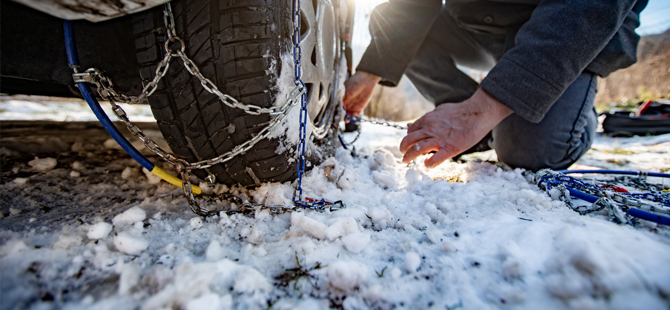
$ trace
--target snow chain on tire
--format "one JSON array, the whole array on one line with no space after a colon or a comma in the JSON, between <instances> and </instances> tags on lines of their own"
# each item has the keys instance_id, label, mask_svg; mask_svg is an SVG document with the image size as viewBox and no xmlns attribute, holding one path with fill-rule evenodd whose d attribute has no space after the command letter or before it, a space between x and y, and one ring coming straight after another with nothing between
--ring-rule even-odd
<instances>
[{"instance_id":1,"label":"snow chain on tire","mask_svg":"<svg viewBox=\"0 0 670 310\"><path fill-rule=\"evenodd\" d=\"M143 87L142 93L138 96L129 96L116 92L110 79L104 76L100 70L93 68L89 69L82 73L76 72L72 75L75 83L86 82L95 84L101 97L110 102L114 113L128 128L131 133L143 142L148 149L176 168L182 180L182 186L190 207L194 213L203 216L215 215L216 211L208 211L201 208L195 199L189 178L191 170L204 169L226 162L247 151L260 141L267 138L276 127L285 120L292 107L301 102L301 115L299 152L298 177L294 193L293 201L296 206L313 209L322 209L328 205L332 211L344 205L340 202L331 203L322 199L317 201L313 199L302 200L301 180L305 169L305 152L306 102L305 94L307 89L300 79L301 73L300 63L301 53L299 44L300 40L300 0L296 0L292 23L294 27L295 87L287 97L284 105L267 108L241 103L231 96L221 92L215 84L203 75L196 65L185 53L186 46L183 40L177 35L170 2L166 3L163 13L163 19L166 26L168 37L164 45L165 55L157 67L153 79ZM241 110L250 115L268 114L273 117L271 122L250 140L236 146L232 150L214 158L191 163L179 158L165 151L143 133L140 128L130 121L126 113L116 102L121 102L129 104L137 104L149 97L157 90L159 81L167 74L171 60L176 57L180 58L188 72L199 80L203 88L210 93L216 95L220 101L228 107Z\"/></svg>"}]
</instances>

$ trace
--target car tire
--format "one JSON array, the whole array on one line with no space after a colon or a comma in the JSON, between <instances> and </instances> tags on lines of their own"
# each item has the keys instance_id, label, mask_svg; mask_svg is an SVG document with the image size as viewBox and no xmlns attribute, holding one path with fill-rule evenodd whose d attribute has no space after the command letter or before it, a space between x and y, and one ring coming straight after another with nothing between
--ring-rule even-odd
<instances>
[{"instance_id":1,"label":"car tire","mask_svg":"<svg viewBox=\"0 0 670 310\"><path fill-rule=\"evenodd\" d=\"M286 98L279 98L282 67L287 65L281 58L293 55L292 0L196 0L171 2L177 34L186 44L185 53L193 60L204 76L218 86L219 90L243 103L269 107L285 102ZM250 115L241 110L226 106L217 97L203 88L199 80L188 72L179 58L175 57L156 91L148 100L159 128L174 154L187 161L193 162L214 158L253 138L272 120L268 114ZM327 104L314 105L310 100L310 108L317 107L316 112L310 111L311 132L307 147L308 168L319 163L334 152L339 124L342 118L340 69L343 31L337 16L332 24L332 32L318 38L320 24L314 24L318 14L327 11L328 18L335 16L338 11L330 2L321 0L304 1L301 6L303 42L315 41L313 50L302 52L303 74L312 80L304 80L308 87L308 98L328 96ZM201 178L214 175L218 184L252 186L267 182L281 182L294 180L297 176L296 168L297 132L289 130L278 137L261 140L252 148L228 161L194 173ZM157 66L164 56L164 45L167 35L163 19L163 7L133 15L136 52L141 77L145 83L153 80ZM315 62L327 59L332 54L314 53L324 37L328 35L328 51L333 43L332 66L336 79L326 81L328 91L312 71L325 66ZM309 7L315 5L316 9L311 12ZM298 121L290 117L284 121ZM293 110L301 108L297 104Z\"/></svg>"}]
</instances>

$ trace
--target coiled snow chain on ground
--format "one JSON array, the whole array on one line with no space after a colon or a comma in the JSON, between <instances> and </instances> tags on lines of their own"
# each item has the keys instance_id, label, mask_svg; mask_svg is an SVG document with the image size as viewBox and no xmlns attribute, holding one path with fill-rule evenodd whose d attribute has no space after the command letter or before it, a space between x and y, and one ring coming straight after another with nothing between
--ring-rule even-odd
<instances>
[{"instance_id":1,"label":"coiled snow chain on ground","mask_svg":"<svg viewBox=\"0 0 670 310\"><path fill-rule=\"evenodd\" d=\"M324 211L328 209L332 211L345 207L341 201L331 202L322 199L302 198L302 179L305 169L305 144L307 115L306 86L302 81L300 37L300 0L295 0L292 20L293 24L294 79L295 87L287 97L284 105L267 108L243 104L227 94L222 93L214 83L203 75L192 60L185 53L186 44L176 33L174 18L169 1L165 4L163 17L168 36L164 45L165 55L158 65L153 80L145 85L139 96L127 96L116 91L111 80L103 75L99 69L91 68L81 73L72 23L66 20L64 24L65 39L68 62L74 72L73 77L74 81L92 110L103 126L122 147L130 155L149 171L166 181L182 188L192 211L201 216L216 215L218 211L209 211L200 207L193 194L201 194L201 189L191 184L189 179L191 170L208 168L214 165L226 162L250 149L261 140L267 138L280 123L285 120L291 108L301 101L299 150L297 170L298 177L296 181L292 200L295 207ZM179 57L188 72L199 80L203 88L218 97L220 101L229 107L239 109L250 115L268 114L273 117L271 122L253 138L235 147L231 151L211 159L190 163L165 151L143 133L140 128L130 121L126 113L117 103L138 104L155 92L159 82L166 74L172 59ZM86 83L96 84L100 97L110 102L113 112L127 127L132 134L143 142L148 149L176 168L180 175L181 180L169 174L153 164L128 142L113 124L102 109ZM291 211L289 208L247 204L242 205L240 201L235 200L242 208L224 211L228 213L247 213L250 209L267 208L274 212Z\"/></svg>"},{"instance_id":2,"label":"coiled snow chain on ground","mask_svg":"<svg viewBox=\"0 0 670 310\"><path fill-rule=\"evenodd\" d=\"M558 199L566 203L568 207L582 215L605 210L609 212L612 221L621 224L634 224L634 218L638 218L664 225L670 225L670 193L664 192L662 188L646 182L647 176L666 178L670 178L670 174L660 173L607 170L568 170L554 171L547 168L536 172L535 179L538 186L549 193L553 189L558 190ZM642 193L630 193L624 188L615 186L611 184L604 184L600 187L567 175L576 173L587 174L608 174L635 175L637 178L624 177L615 178L615 182L629 186L635 187L648 192ZM592 203L592 206L574 206L571 196ZM657 203L655 205L648 202Z\"/></svg>"}]
</instances>

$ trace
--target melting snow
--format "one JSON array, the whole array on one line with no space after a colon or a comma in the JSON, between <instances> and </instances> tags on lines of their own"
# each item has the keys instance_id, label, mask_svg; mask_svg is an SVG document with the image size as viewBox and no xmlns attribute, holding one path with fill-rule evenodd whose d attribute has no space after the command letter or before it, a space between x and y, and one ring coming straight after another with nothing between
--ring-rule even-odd
<instances>
[{"instance_id":1,"label":"melting snow","mask_svg":"<svg viewBox=\"0 0 670 310\"><path fill-rule=\"evenodd\" d=\"M411 166L402 164L396 147L404 134L394 129L365 126L355 156L342 149L331 159L305 174L305 196L345 202L347 208L323 212L296 210L278 214L263 209L248 215L222 213L204 220L190 213L180 190L162 181L156 184L139 171L139 166L121 154L102 163L95 156L61 159L49 169L31 170L29 160L3 169L3 202L0 226L0 309L319 309L331 307L349 309L667 309L670 305L670 230L649 222L637 227L616 225L604 215L581 216L529 183L521 170L512 170L480 160L495 159L495 152L472 155L466 163L448 162L431 170L423 167L422 160ZM655 170L670 168L670 137L666 136L625 140L599 137L593 150L577 167L615 165L616 148L630 151L625 168ZM293 191L290 184L265 184L255 190L233 189L235 193L257 203L288 204ZM200 200L211 209L225 205L215 199ZM207 192L224 192L228 187L208 186ZM75 179L68 179L74 170L81 174ZM70 190L73 196L59 196Z\"/></svg>"}]
</instances>

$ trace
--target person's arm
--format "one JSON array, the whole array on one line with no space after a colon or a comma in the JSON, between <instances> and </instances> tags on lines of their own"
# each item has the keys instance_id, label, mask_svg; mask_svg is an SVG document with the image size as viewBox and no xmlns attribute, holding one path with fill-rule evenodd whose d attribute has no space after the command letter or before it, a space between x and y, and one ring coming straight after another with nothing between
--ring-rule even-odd
<instances>
[{"instance_id":1,"label":"person's arm","mask_svg":"<svg viewBox=\"0 0 670 310\"><path fill-rule=\"evenodd\" d=\"M396 86L412 60L415 56L441 10L442 6L442 0L390 0L389 3L378 6L373 12L370 19L370 25L371 43L367 48L356 70L366 72L381 77L380 84L387 86Z\"/></svg>"},{"instance_id":2,"label":"person's arm","mask_svg":"<svg viewBox=\"0 0 670 310\"><path fill-rule=\"evenodd\" d=\"M408 134L401 142L399 149L404 154L403 163L409 163L420 155L435 151L436 153L425 161L426 167L433 167L459 154L473 146L498 124L512 113L510 109L496 100L480 88L472 97L461 103L451 103L439 105L436 109L426 114L415 122L408 126Z\"/></svg>"},{"instance_id":3,"label":"person's arm","mask_svg":"<svg viewBox=\"0 0 670 310\"><path fill-rule=\"evenodd\" d=\"M531 19L522 27L516 37L517 45L505 54L482 82L481 87L471 98L461 103L440 105L433 111L425 115L409 127L408 134L401 142L400 149L404 154L403 162L408 162L422 154L437 152L424 163L429 167L435 166L474 145L502 120L513 112L531 122L539 122L552 105L575 79L593 60L610 41L634 5L636 1L588 0L574 1L570 3L556 0L544 0L533 12Z\"/></svg>"},{"instance_id":4,"label":"person's arm","mask_svg":"<svg viewBox=\"0 0 670 310\"><path fill-rule=\"evenodd\" d=\"M356 69L356 73L345 82L346 91L343 100L344 107L347 113L356 116L362 112L371 98L374 88L378 83L387 86L396 86L412 60L415 56L420 46L430 30L435 19L440 13L442 1L437 0L392 0L388 3L383 4L374 9L370 22L370 32L372 39Z\"/></svg>"},{"instance_id":5,"label":"person's arm","mask_svg":"<svg viewBox=\"0 0 670 310\"><path fill-rule=\"evenodd\" d=\"M481 83L481 88L494 98L511 109L518 115L527 120L536 123L541 121L547 111L569 86L594 59L613 37L636 2L635 0L583 0L567 2L560 0L543 0L533 12L530 20L522 26L516 37L516 46L507 52Z\"/></svg>"}]
</instances>

